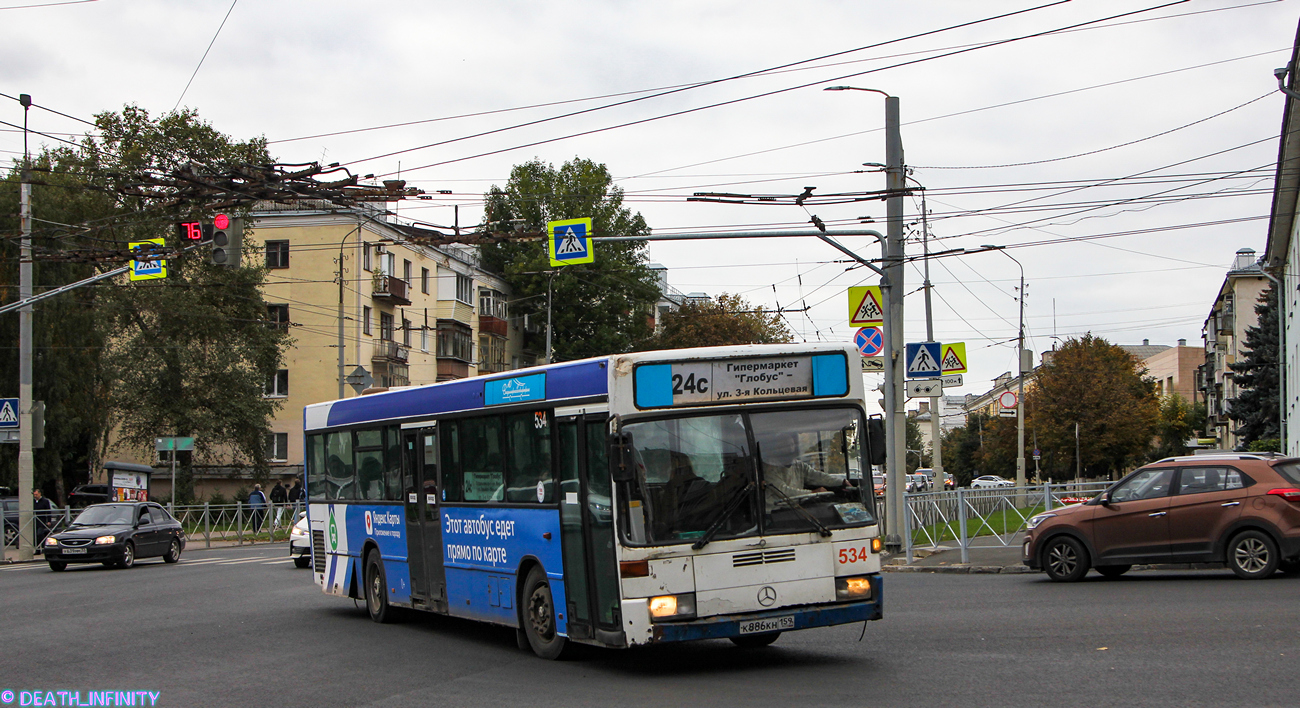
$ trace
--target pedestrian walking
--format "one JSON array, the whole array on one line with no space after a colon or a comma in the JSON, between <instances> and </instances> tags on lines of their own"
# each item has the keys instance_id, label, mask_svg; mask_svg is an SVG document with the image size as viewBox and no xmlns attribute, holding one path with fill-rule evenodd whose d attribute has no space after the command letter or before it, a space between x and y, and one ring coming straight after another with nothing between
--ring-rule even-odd
<instances>
[{"instance_id":1,"label":"pedestrian walking","mask_svg":"<svg viewBox=\"0 0 1300 708\"><path fill-rule=\"evenodd\" d=\"M261 484L255 484L253 492L250 494L248 499L252 518L252 528L254 533L260 532L260 527L266 512L267 500L266 496L262 491Z\"/></svg>"},{"instance_id":2,"label":"pedestrian walking","mask_svg":"<svg viewBox=\"0 0 1300 708\"><path fill-rule=\"evenodd\" d=\"M273 528L277 528L281 526L284 507L287 501L287 490L278 479L270 494L270 502L275 508L275 520Z\"/></svg>"},{"instance_id":3,"label":"pedestrian walking","mask_svg":"<svg viewBox=\"0 0 1300 708\"><path fill-rule=\"evenodd\" d=\"M304 494L301 482L301 479L296 478L292 487L288 493L288 500L291 504L295 504L305 501Z\"/></svg>"},{"instance_id":4,"label":"pedestrian walking","mask_svg":"<svg viewBox=\"0 0 1300 708\"><path fill-rule=\"evenodd\" d=\"M36 520L35 527L37 531L38 541L42 541L48 533L51 521L52 513L52 504L49 499L44 497L40 489L33 489L33 504L34 516Z\"/></svg>"}]
</instances>

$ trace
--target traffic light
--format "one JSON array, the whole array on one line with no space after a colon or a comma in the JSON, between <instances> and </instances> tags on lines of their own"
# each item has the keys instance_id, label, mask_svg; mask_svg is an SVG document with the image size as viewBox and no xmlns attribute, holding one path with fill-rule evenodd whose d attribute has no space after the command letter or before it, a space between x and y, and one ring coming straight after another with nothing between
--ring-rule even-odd
<instances>
[{"instance_id":1,"label":"traffic light","mask_svg":"<svg viewBox=\"0 0 1300 708\"><path fill-rule=\"evenodd\" d=\"M212 243L211 260L212 264L234 267L239 267L240 252L242 244L242 219L232 218L225 214L217 214L213 219L211 239Z\"/></svg>"}]
</instances>

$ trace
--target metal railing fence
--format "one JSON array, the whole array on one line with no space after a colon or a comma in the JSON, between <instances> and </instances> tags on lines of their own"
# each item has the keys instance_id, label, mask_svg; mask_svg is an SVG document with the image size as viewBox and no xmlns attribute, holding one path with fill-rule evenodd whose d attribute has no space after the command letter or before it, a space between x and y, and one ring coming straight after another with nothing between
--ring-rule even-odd
<instances>
[{"instance_id":1,"label":"metal railing fence","mask_svg":"<svg viewBox=\"0 0 1300 708\"><path fill-rule=\"evenodd\" d=\"M298 515L304 508L303 502L262 506L260 511L243 503L224 504L164 505L180 523L190 545L202 540L207 548L214 542L234 542L239 545L274 542L287 540ZM46 536L67 530L84 509L55 508L50 510L33 512L27 527L20 526L18 512L5 512L3 549L14 549L18 547L20 529L32 533L38 549Z\"/></svg>"},{"instance_id":2,"label":"metal railing fence","mask_svg":"<svg viewBox=\"0 0 1300 708\"><path fill-rule=\"evenodd\" d=\"M1079 483L1046 483L1040 486L985 488L959 488L955 490L905 494L906 533L904 540L907 562L912 563L913 549L919 547L937 548L945 541L956 541L961 549L961 563L969 563L969 548L1009 547L1018 544L1029 517L1065 505L1086 501L1110 486L1112 481Z\"/></svg>"}]
</instances>

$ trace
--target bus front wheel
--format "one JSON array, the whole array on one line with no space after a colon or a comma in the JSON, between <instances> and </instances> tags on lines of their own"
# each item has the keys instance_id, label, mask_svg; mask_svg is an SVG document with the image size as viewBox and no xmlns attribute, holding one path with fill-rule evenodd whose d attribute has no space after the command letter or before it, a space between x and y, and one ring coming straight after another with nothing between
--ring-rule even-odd
<instances>
[{"instance_id":1,"label":"bus front wheel","mask_svg":"<svg viewBox=\"0 0 1300 708\"><path fill-rule=\"evenodd\" d=\"M365 568L365 591L367 610L371 619L378 623L387 623L392 621L393 611L387 600L387 586L385 573L380 555L377 551L372 551L367 557Z\"/></svg>"},{"instance_id":2,"label":"bus front wheel","mask_svg":"<svg viewBox=\"0 0 1300 708\"><path fill-rule=\"evenodd\" d=\"M544 659L551 660L558 659L566 646L566 638L558 635L555 618L556 614L553 599L545 573L540 566L535 566L529 571L524 585L522 615L525 635L531 648L536 655Z\"/></svg>"}]
</instances>

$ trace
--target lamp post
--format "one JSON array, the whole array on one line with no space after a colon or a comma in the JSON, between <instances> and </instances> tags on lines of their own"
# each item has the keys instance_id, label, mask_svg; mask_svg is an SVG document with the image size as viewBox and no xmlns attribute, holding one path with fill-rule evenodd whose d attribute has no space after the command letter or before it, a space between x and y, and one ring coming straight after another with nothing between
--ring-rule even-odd
<instances>
[{"instance_id":1,"label":"lamp post","mask_svg":"<svg viewBox=\"0 0 1300 708\"><path fill-rule=\"evenodd\" d=\"M886 547L893 552L901 551L903 535L906 531L903 509L906 415L904 397L905 363L903 354L904 332L904 310L903 306L904 278L903 260L904 252L903 224L904 158L900 129L899 98L877 89L842 86L831 86L824 89L830 91L856 90L880 94L885 97L886 158L887 224L883 258L882 294L885 301L884 343L888 351L889 363L885 378L885 418L887 423L886 496Z\"/></svg>"},{"instance_id":2,"label":"lamp post","mask_svg":"<svg viewBox=\"0 0 1300 708\"><path fill-rule=\"evenodd\" d=\"M1026 486L1024 419L1025 404L1024 399L1024 376L1025 372L1024 353L1024 312L1025 290L1023 265L1015 258L1005 251L1006 246L982 245L981 249L998 251L1015 262L1020 270L1019 291L1019 319L1017 343L1017 361L1018 381L1017 404L1017 448L1016 483L1018 488Z\"/></svg>"}]
</instances>

